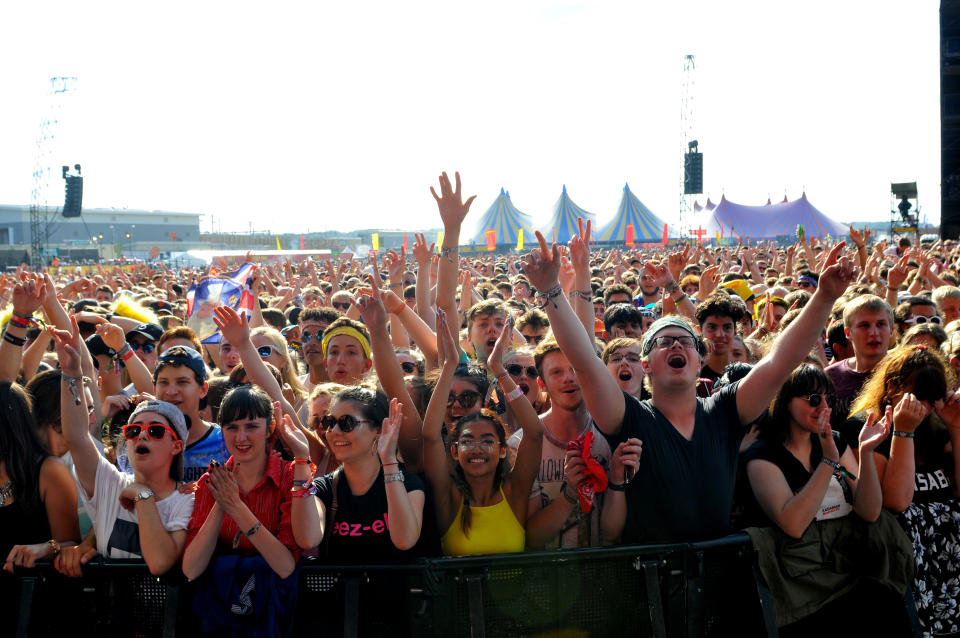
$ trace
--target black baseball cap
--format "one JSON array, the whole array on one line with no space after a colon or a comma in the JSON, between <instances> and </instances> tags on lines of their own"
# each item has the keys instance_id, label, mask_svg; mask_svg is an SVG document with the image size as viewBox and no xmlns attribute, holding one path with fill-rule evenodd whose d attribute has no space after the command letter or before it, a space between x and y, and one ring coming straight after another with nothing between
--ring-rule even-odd
<instances>
[{"instance_id":1,"label":"black baseball cap","mask_svg":"<svg viewBox=\"0 0 960 638\"><path fill-rule=\"evenodd\" d=\"M140 335L145 337L152 342L158 342L164 332L163 328L160 325L152 323L143 323L126 333L125 337L128 342L135 335Z\"/></svg>"}]
</instances>

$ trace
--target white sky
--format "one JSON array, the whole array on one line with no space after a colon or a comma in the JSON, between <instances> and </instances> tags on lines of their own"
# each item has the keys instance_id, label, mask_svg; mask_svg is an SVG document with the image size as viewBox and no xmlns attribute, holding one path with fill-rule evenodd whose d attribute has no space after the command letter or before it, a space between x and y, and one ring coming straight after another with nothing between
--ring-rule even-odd
<instances>
[{"instance_id":1,"label":"white sky","mask_svg":"<svg viewBox=\"0 0 960 638\"><path fill-rule=\"evenodd\" d=\"M704 187L711 197L750 205L799 196L804 187L812 203L838 221L889 219L891 181L918 181L921 209L931 223L939 221L939 1L882 1L562 2L516 1L446 2L4 2L0 13L0 204L29 204L39 122L47 107L50 76L76 75L79 90L65 101L51 165L81 163L85 171L84 206L175 210L212 215L222 229L289 232L380 227L416 230L440 225L429 189L441 170L461 170L466 194L478 194L471 216L477 219L504 186L519 209L545 222L565 182L574 201L606 222L614 214L624 182L664 221L676 222L682 166L680 108L683 55L696 54L694 132L705 160ZM62 182L57 169L51 205L62 205Z\"/></svg>"}]
</instances>

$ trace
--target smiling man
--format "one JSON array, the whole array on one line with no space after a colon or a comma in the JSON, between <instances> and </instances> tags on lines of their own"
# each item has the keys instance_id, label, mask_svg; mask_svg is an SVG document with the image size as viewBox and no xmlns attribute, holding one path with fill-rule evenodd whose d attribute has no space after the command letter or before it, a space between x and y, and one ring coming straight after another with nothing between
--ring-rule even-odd
<instances>
[{"instance_id":1,"label":"smiling man","mask_svg":"<svg viewBox=\"0 0 960 638\"><path fill-rule=\"evenodd\" d=\"M373 364L371 354L369 330L360 322L341 316L324 331L321 344L325 362L325 367L330 381L344 385L357 385L370 370Z\"/></svg>"},{"instance_id":2,"label":"smiling man","mask_svg":"<svg viewBox=\"0 0 960 638\"><path fill-rule=\"evenodd\" d=\"M301 353L308 370L299 380L309 392L316 386L330 380L326 370L323 348L321 344L323 333L331 323L339 318L339 313L331 307L324 307L320 308L307 308L302 311L298 318L300 330Z\"/></svg>"},{"instance_id":3,"label":"smiling man","mask_svg":"<svg viewBox=\"0 0 960 638\"><path fill-rule=\"evenodd\" d=\"M601 534L606 543L620 538L624 543L685 542L720 537L729 532L739 447L747 426L761 416L784 381L814 346L829 316L834 300L842 294L853 277L853 264L837 257L845 244L840 241L826 257L818 288L799 316L785 330L767 355L742 379L706 399L697 398L696 385L707 348L693 326L679 317L669 316L656 321L644 335L641 361L653 398L642 402L625 393L596 355L590 339L559 286L560 254L556 246L548 247L541 234L537 233L540 246L525 258L525 271L533 284L548 298L545 307L558 343L574 368L589 413L614 450L610 473L611 485L603 503ZM632 481L626 482L624 465L628 462L636 467Z\"/></svg>"}]
</instances>

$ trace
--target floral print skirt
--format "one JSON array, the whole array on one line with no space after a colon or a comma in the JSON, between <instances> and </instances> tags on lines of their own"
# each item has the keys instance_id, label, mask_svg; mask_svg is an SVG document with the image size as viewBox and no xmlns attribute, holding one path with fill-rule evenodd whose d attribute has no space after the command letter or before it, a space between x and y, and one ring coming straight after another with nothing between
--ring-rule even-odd
<instances>
[{"instance_id":1,"label":"floral print skirt","mask_svg":"<svg viewBox=\"0 0 960 638\"><path fill-rule=\"evenodd\" d=\"M954 499L943 501L910 505L899 518L913 544L916 568L913 593L924 638L960 632L960 530L960 502Z\"/></svg>"}]
</instances>

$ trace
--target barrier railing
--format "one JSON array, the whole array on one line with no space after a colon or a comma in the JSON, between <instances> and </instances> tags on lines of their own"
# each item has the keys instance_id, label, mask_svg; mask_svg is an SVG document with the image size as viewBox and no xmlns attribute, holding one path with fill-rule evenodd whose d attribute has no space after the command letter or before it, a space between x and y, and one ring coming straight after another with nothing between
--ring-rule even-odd
<instances>
[{"instance_id":1,"label":"barrier railing","mask_svg":"<svg viewBox=\"0 0 960 638\"><path fill-rule=\"evenodd\" d=\"M303 561L293 635L328 636L459 636L482 637L552 635L684 637L703 636L777 636L769 599L756 575L752 547L745 533L695 544L633 546L473 557L424 559L410 564L345 566ZM18 636L46 636L57 630L65 595L80 601L70 625L94 629L97 636L189 636L198 633L198 618L191 612L192 585L176 575L159 578L150 576L142 562L93 560L86 568L83 579L64 579L47 565L20 573Z\"/></svg>"}]
</instances>

